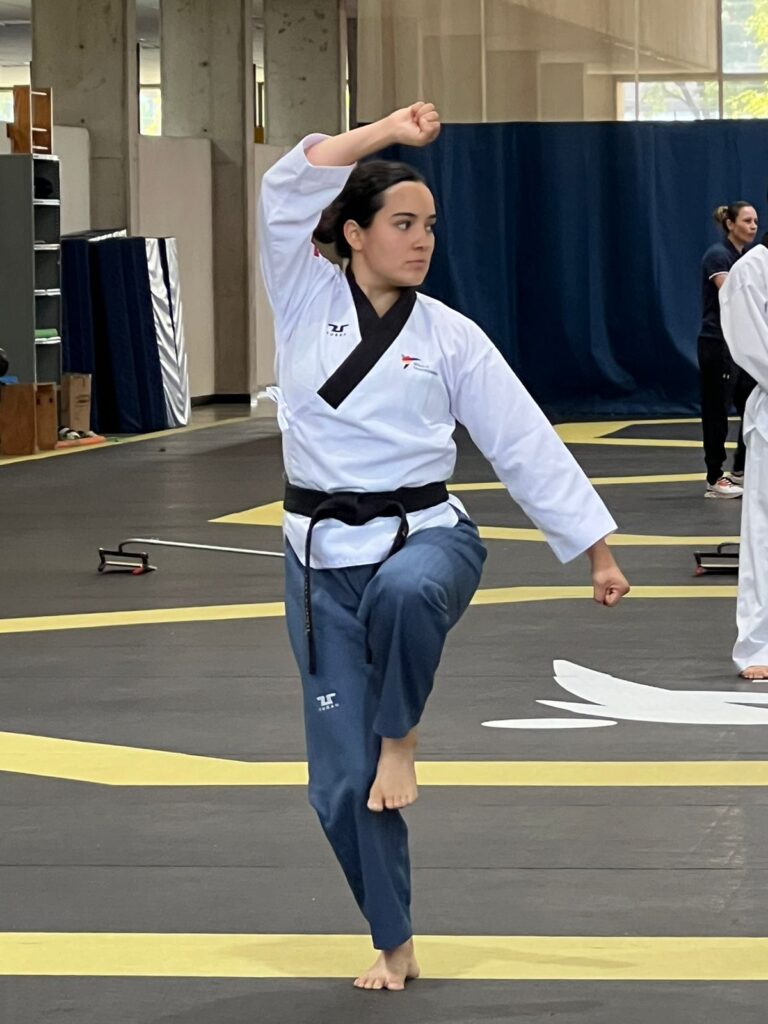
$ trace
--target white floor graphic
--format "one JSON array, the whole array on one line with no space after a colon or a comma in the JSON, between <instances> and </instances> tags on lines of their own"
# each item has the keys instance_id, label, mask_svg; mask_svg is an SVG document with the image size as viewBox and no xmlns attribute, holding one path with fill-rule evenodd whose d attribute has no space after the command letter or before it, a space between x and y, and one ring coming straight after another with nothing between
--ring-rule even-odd
<instances>
[{"instance_id":1,"label":"white floor graphic","mask_svg":"<svg viewBox=\"0 0 768 1024\"><path fill-rule=\"evenodd\" d=\"M570 693L588 703L539 699L537 703L583 716L595 716L581 719L556 718L546 719L536 718L487 721L483 725L494 728L529 729L553 729L598 727L617 724L619 720L661 723L730 725L768 725L768 692L674 690L630 682L565 661L554 661L553 666L557 683Z\"/></svg>"}]
</instances>

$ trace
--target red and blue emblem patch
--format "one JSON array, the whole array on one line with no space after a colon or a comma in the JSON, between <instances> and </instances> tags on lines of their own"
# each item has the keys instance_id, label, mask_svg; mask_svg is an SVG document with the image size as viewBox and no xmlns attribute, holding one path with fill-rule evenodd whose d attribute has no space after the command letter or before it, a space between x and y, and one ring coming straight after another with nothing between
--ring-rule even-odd
<instances>
[{"instance_id":1,"label":"red and blue emblem patch","mask_svg":"<svg viewBox=\"0 0 768 1024\"><path fill-rule=\"evenodd\" d=\"M418 357L415 357L407 355L402 355L401 360L404 368L408 368L412 363L417 363L420 361Z\"/></svg>"}]
</instances>

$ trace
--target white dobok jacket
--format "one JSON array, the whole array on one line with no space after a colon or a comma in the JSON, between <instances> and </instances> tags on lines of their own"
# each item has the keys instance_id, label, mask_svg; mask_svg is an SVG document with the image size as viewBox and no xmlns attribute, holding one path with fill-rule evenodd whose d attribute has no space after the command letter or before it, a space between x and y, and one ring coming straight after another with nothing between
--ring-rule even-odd
<instances>
[{"instance_id":1,"label":"white dobok jacket","mask_svg":"<svg viewBox=\"0 0 768 1024\"><path fill-rule=\"evenodd\" d=\"M768 250L761 243L743 256L732 268L719 294L723 332L735 362L758 382L747 400L743 418L743 426L747 447L739 556L739 580L736 616L738 635L733 651L733 659L740 672L750 666L768 665L768 576L766 572L766 552L768 548L768 515L766 503L768 492Z\"/></svg>"},{"instance_id":2,"label":"white dobok jacket","mask_svg":"<svg viewBox=\"0 0 768 1024\"><path fill-rule=\"evenodd\" d=\"M768 443L768 250L762 243L749 251L735 263L719 293L723 332L734 361L755 379L757 386L748 399L743 418L744 436L756 429Z\"/></svg>"},{"instance_id":3,"label":"white dobok jacket","mask_svg":"<svg viewBox=\"0 0 768 1024\"><path fill-rule=\"evenodd\" d=\"M383 492L451 479L457 451L452 437L457 421L463 424L512 496L545 536L560 561L570 560L617 528L613 519L573 457L488 337L471 320L432 298L418 294L413 311L396 340L357 387L334 409L317 392L361 340L355 305L345 273L318 253L311 239L321 213L340 193L354 167L317 167L309 163L304 152L327 136L312 134L268 170L263 180L259 210L259 238L263 273L275 320L277 386L270 393L277 403L286 473L291 484L319 491ZM382 516L363 526L348 526L334 519L319 522L314 531L311 564L318 569L377 563L389 552L396 523ZM410 531L455 524L461 504L453 495L447 502L408 515ZM302 562L308 518L293 513L284 516L285 535Z\"/></svg>"}]
</instances>

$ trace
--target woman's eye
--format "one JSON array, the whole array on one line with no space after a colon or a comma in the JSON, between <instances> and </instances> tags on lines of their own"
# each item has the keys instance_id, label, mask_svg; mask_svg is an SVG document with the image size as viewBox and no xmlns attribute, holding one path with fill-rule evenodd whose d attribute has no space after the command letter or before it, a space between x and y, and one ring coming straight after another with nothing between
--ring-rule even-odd
<instances>
[{"instance_id":1,"label":"woman's eye","mask_svg":"<svg viewBox=\"0 0 768 1024\"><path fill-rule=\"evenodd\" d=\"M396 225L399 229L405 229L407 230L410 226L410 222L401 222Z\"/></svg>"}]
</instances>

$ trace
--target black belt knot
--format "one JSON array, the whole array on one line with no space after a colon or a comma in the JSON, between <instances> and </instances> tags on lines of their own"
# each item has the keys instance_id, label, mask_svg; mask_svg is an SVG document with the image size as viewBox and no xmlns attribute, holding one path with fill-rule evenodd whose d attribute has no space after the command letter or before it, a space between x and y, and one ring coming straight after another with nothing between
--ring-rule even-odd
<instances>
[{"instance_id":1,"label":"black belt knot","mask_svg":"<svg viewBox=\"0 0 768 1024\"><path fill-rule=\"evenodd\" d=\"M311 547L314 528L323 519L336 519L350 526L361 526L378 517L396 517L399 521L392 545L383 562L403 548L409 532L407 513L429 508L447 501L448 493L444 481L416 487L405 487L389 492L340 492L330 493L297 487L289 483L285 484L284 511L306 516L310 519L305 542L304 587L305 632L307 636L310 674L316 674L316 654L313 629L311 594Z\"/></svg>"}]
</instances>

